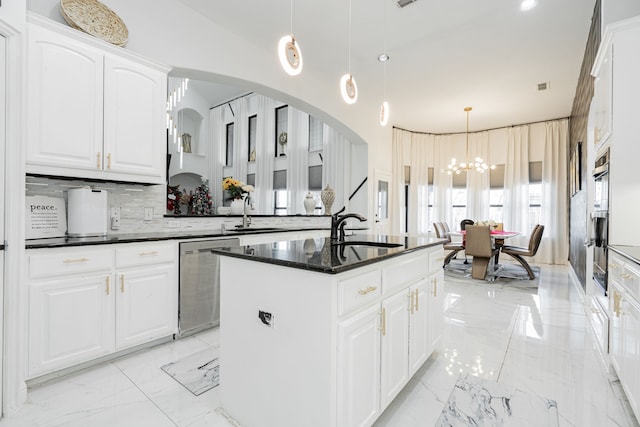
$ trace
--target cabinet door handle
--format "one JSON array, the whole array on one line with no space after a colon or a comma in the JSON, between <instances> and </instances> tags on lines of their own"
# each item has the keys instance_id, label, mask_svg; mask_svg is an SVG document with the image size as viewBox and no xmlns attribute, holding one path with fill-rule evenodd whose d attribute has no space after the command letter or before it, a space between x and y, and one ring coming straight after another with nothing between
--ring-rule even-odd
<instances>
[{"instance_id":1,"label":"cabinet door handle","mask_svg":"<svg viewBox=\"0 0 640 427\"><path fill-rule=\"evenodd\" d=\"M632 279L633 277L632 275L627 273L623 273L622 275L621 273L621 277L626 280Z\"/></svg>"},{"instance_id":2,"label":"cabinet door handle","mask_svg":"<svg viewBox=\"0 0 640 427\"><path fill-rule=\"evenodd\" d=\"M110 276L106 276L106 295L109 295L110 293Z\"/></svg>"},{"instance_id":3,"label":"cabinet door handle","mask_svg":"<svg viewBox=\"0 0 640 427\"><path fill-rule=\"evenodd\" d=\"M417 289L414 291L415 295L415 311L417 312L419 309L419 289Z\"/></svg>"},{"instance_id":4,"label":"cabinet door handle","mask_svg":"<svg viewBox=\"0 0 640 427\"><path fill-rule=\"evenodd\" d=\"M85 262L90 260L87 258L78 258L76 259L66 259L62 262L67 263Z\"/></svg>"},{"instance_id":5,"label":"cabinet door handle","mask_svg":"<svg viewBox=\"0 0 640 427\"><path fill-rule=\"evenodd\" d=\"M436 297L437 297L437 278L434 278L433 281L433 296Z\"/></svg>"},{"instance_id":6,"label":"cabinet door handle","mask_svg":"<svg viewBox=\"0 0 640 427\"><path fill-rule=\"evenodd\" d=\"M409 305L408 310L412 316L413 312L414 314L414 292L410 290L408 295L409 299Z\"/></svg>"},{"instance_id":7,"label":"cabinet door handle","mask_svg":"<svg viewBox=\"0 0 640 427\"><path fill-rule=\"evenodd\" d=\"M120 289L121 287L121 292L124 293L124 289L125 279L123 273L120 277L121 284Z\"/></svg>"},{"instance_id":8,"label":"cabinet door handle","mask_svg":"<svg viewBox=\"0 0 640 427\"><path fill-rule=\"evenodd\" d=\"M96 165L97 169L101 169L101 154L99 151L97 154L97 158Z\"/></svg>"},{"instance_id":9,"label":"cabinet door handle","mask_svg":"<svg viewBox=\"0 0 640 427\"><path fill-rule=\"evenodd\" d=\"M382 337L386 335L386 311L384 307L381 310L380 314L381 318L380 322L381 322L380 326L379 330L380 329L382 333Z\"/></svg>"},{"instance_id":10,"label":"cabinet door handle","mask_svg":"<svg viewBox=\"0 0 640 427\"><path fill-rule=\"evenodd\" d=\"M374 291L378 289L376 288L378 287L370 286L364 289L361 289L357 292L361 295L365 295ZM157 254L157 252L150 252L148 253L142 253L139 255Z\"/></svg>"},{"instance_id":11,"label":"cabinet door handle","mask_svg":"<svg viewBox=\"0 0 640 427\"><path fill-rule=\"evenodd\" d=\"M108 153L107 156L107 169L110 170L111 168L111 153Z\"/></svg>"}]
</instances>

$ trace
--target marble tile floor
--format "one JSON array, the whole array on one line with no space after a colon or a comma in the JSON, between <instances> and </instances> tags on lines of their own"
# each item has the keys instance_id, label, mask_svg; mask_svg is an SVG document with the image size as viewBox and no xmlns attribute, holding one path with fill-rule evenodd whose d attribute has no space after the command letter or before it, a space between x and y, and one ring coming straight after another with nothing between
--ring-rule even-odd
<instances>
[{"instance_id":1,"label":"marble tile floor","mask_svg":"<svg viewBox=\"0 0 640 427\"><path fill-rule=\"evenodd\" d=\"M376 422L375 427L401 427L434 426L461 372L506 385L511 385L557 402L559 426L601 427L612 426L638 427L638 423L630 413L619 384L605 372L596 354L588 322L577 291L571 283L567 267L542 265L537 293L447 283L444 335L436 351ZM218 330L212 330L119 359L34 388L29 391L29 401L21 410L0 421L0 427L107 426L163 427L188 426L226 427L234 425L216 410L224 389L224 383L196 397L159 368L163 365L207 348L218 348ZM298 426L293 419L291 426Z\"/></svg>"}]
</instances>

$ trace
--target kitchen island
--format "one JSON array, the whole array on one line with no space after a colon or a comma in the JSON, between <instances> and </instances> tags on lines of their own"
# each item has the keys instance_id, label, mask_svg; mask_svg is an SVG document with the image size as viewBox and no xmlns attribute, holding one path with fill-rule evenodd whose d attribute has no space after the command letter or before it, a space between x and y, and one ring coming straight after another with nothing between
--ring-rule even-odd
<instances>
[{"instance_id":1,"label":"kitchen island","mask_svg":"<svg viewBox=\"0 0 640 427\"><path fill-rule=\"evenodd\" d=\"M221 256L221 318L220 322L221 400L222 410L244 427L293 426L369 426L375 421L432 353L441 335L443 320L443 239L384 236L352 236L339 245L329 239L306 239L217 250Z\"/></svg>"}]
</instances>

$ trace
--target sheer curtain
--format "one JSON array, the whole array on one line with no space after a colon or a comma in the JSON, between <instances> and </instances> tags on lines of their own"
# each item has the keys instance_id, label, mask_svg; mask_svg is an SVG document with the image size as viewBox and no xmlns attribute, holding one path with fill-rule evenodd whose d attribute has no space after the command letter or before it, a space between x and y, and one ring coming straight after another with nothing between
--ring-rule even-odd
<instances>
[{"instance_id":1,"label":"sheer curtain","mask_svg":"<svg viewBox=\"0 0 640 427\"><path fill-rule=\"evenodd\" d=\"M403 216L405 203L404 191L405 175L405 150L408 150L411 145L412 132L395 128L393 129L392 150L392 187L390 193L391 199L389 217L391 233L397 235L404 233L403 222L405 221Z\"/></svg>"},{"instance_id":2,"label":"sheer curtain","mask_svg":"<svg viewBox=\"0 0 640 427\"><path fill-rule=\"evenodd\" d=\"M542 199L541 203L543 207L541 218L541 222L545 227L540 248L534 260L538 262L556 264L563 264L567 262L569 250L569 238L567 213L567 171L568 119L545 123L546 129L544 155L542 166Z\"/></svg>"},{"instance_id":3,"label":"sheer curtain","mask_svg":"<svg viewBox=\"0 0 640 427\"><path fill-rule=\"evenodd\" d=\"M467 173L467 217L476 220L490 220L489 215L489 202L490 180L489 169L482 173L475 171ZM474 157L468 160L473 161L478 156L482 158L485 162L489 163L489 132L485 131L476 133L469 134L469 151Z\"/></svg>"},{"instance_id":4,"label":"sheer curtain","mask_svg":"<svg viewBox=\"0 0 640 427\"><path fill-rule=\"evenodd\" d=\"M272 99L258 94L258 114L256 127L257 131L256 152L256 191L257 199L253 202L257 204L256 208L261 212L270 213L274 213L273 175L274 169L275 146L273 138L275 134L275 105Z\"/></svg>"},{"instance_id":5,"label":"sheer curtain","mask_svg":"<svg viewBox=\"0 0 640 427\"><path fill-rule=\"evenodd\" d=\"M451 228L455 228L452 223L453 216L452 203L452 176L442 171L446 170L448 164L453 156L453 135L442 135L440 136L434 136L433 154L434 162L434 217L431 221L444 221L448 223Z\"/></svg>"},{"instance_id":6,"label":"sheer curtain","mask_svg":"<svg viewBox=\"0 0 640 427\"><path fill-rule=\"evenodd\" d=\"M287 174L288 214L306 214L303 201L308 190L308 172L309 156L308 152L309 120L307 114L299 110L289 106L289 141L287 155Z\"/></svg>"},{"instance_id":7,"label":"sheer curtain","mask_svg":"<svg viewBox=\"0 0 640 427\"><path fill-rule=\"evenodd\" d=\"M348 199L348 194L344 191L348 186L349 175L346 169L350 166L351 153L350 142L338 132L327 125L324 125L324 147L323 152L324 156L323 167L323 188L328 184L335 192L335 199L332 208L333 213L338 212L344 205L349 212Z\"/></svg>"},{"instance_id":8,"label":"sheer curtain","mask_svg":"<svg viewBox=\"0 0 640 427\"><path fill-rule=\"evenodd\" d=\"M509 128L508 132L506 161L505 168L504 197L503 211L504 223L504 229L519 232L527 236L530 234L529 225L529 200L528 196L529 168L529 127L527 125ZM519 238L512 238L517 239L519 244L523 243L525 239ZM510 242L510 244L515 244L515 242Z\"/></svg>"},{"instance_id":9,"label":"sheer curtain","mask_svg":"<svg viewBox=\"0 0 640 427\"><path fill-rule=\"evenodd\" d=\"M224 150L225 148L223 114L223 107L218 107L210 110L210 136L212 143L211 155L209 164L210 188L212 190L214 199L214 206L218 207L223 206L223 197L222 182L224 162Z\"/></svg>"},{"instance_id":10,"label":"sheer curtain","mask_svg":"<svg viewBox=\"0 0 640 427\"><path fill-rule=\"evenodd\" d=\"M411 139L410 189L409 199L412 203L409 212L409 234L416 235L427 235L431 224L428 208L428 173L429 161L433 154L433 136L429 135L415 133Z\"/></svg>"},{"instance_id":11,"label":"sheer curtain","mask_svg":"<svg viewBox=\"0 0 640 427\"><path fill-rule=\"evenodd\" d=\"M241 97L234 101L235 120L234 131L233 173L232 174L234 178L246 184L247 175L248 149L248 110L247 97Z\"/></svg>"}]
</instances>

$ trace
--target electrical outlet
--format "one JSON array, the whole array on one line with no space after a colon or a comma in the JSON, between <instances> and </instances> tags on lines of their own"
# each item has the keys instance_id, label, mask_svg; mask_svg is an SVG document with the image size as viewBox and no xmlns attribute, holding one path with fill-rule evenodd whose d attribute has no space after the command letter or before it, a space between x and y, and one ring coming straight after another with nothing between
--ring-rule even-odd
<instances>
[{"instance_id":1,"label":"electrical outlet","mask_svg":"<svg viewBox=\"0 0 640 427\"><path fill-rule=\"evenodd\" d=\"M153 208L151 207L145 207L144 210L144 219L145 221L149 221L153 220Z\"/></svg>"},{"instance_id":2,"label":"electrical outlet","mask_svg":"<svg viewBox=\"0 0 640 427\"><path fill-rule=\"evenodd\" d=\"M115 230L119 229L120 225L120 207L112 207L110 211L110 218L111 230Z\"/></svg>"}]
</instances>

